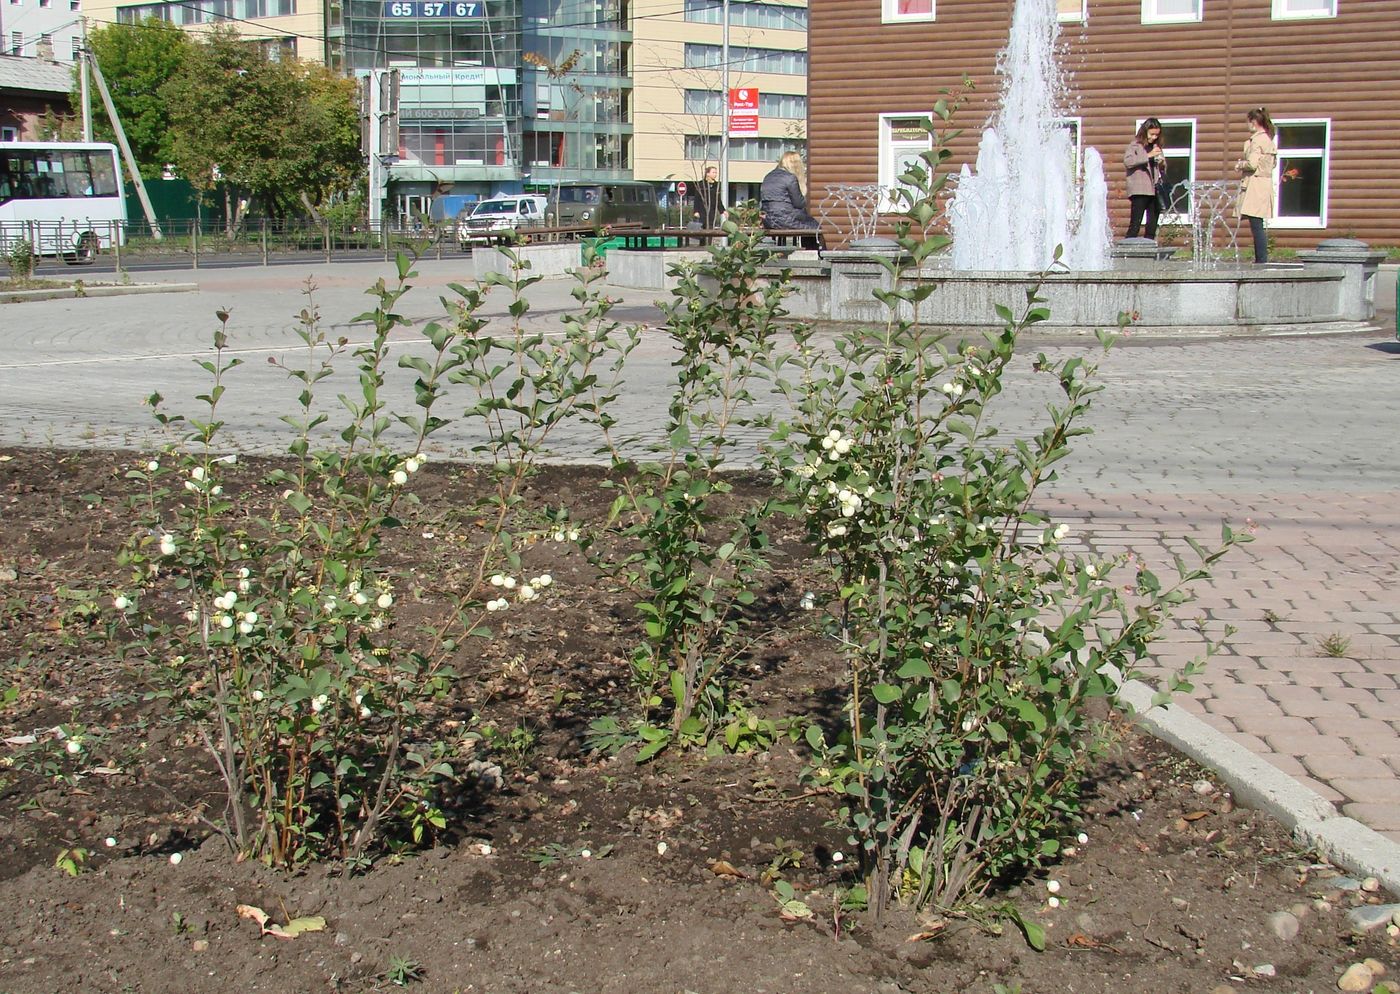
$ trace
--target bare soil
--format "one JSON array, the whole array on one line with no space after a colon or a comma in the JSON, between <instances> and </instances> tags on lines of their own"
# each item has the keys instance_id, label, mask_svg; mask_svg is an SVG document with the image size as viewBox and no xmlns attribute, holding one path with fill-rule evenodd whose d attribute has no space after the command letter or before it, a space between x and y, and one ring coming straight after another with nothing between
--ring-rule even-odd
<instances>
[{"instance_id":1,"label":"bare soil","mask_svg":"<svg viewBox=\"0 0 1400 994\"><path fill-rule=\"evenodd\" d=\"M1088 820L1065 829L1070 848L1049 875L1060 883L1061 907L1048 908L1047 877L1021 880L999 894L1049 930L1045 952L1033 952L1018 931L967 918L933 920L898 911L879 923L837 913L833 892L854 879L828 799L799 789L800 746L716 759L674 754L647 765L587 753L581 734L591 718L627 708L626 657L636 630L627 604L605 591L578 552L548 543L527 550L527 569L556 576L556 593L541 610L513 617L457 688L448 720L526 731L529 744L495 753L505 784L460 814L434 849L380 860L368 873L346 877L319 866L291 875L235 859L208 823L222 808L217 779L199 744L151 699L141 667L117 661L99 616L118 577L114 554L129 528L124 501L133 454L0 450L0 737L22 741L0 744L0 900L9 915L0 937L0 992L369 992L403 985L426 992L665 994L994 991L994 984L1025 992L1208 992L1220 986L1282 992L1331 991L1345 966L1369 956L1390 964L1394 950L1383 934L1353 936L1344 910L1382 897L1353 891L1262 814L1235 806L1228 791L1170 750L1132 730L1086 786ZM796 613L804 555L794 528L777 543L779 579L768 594L777 634L752 662L747 695L765 715L835 715L842 691L838 660ZM424 504L391 538L392 555L426 587L453 564L462 523L453 513L478 482L471 470L433 464L414 479ZM568 503L577 518L597 518L608 505L594 469L550 469L534 482L533 499ZM275 918L322 914L328 928L287 941L264 936L234 910L240 903L261 906ZM763 873L774 864L817 913L810 921L784 922ZM46 731L64 722L84 725L87 749L73 757ZM1266 918L1291 908L1302 921L1296 938L1280 938ZM74 877L54 865L60 851L89 851Z\"/></svg>"}]
</instances>

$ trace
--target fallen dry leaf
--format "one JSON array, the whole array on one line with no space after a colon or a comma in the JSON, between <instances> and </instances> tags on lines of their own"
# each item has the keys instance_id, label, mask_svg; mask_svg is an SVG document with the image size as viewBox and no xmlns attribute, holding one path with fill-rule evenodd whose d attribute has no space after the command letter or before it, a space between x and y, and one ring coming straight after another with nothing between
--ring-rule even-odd
<instances>
[{"instance_id":1,"label":"fallen dry leaf","mask_svg":"<svg viewBox=\"0 0 1400 994\"><path fill-rule=\"evenodd\" d=\"M711 872L718 876L726 876L747 879L747 875L728 862L723 860L718 860L711 864L710 868Z\"/></svg>"},{"instance_id":2,"label":"fallen dry leaf","mask_svg":"<svg viewBox=\"0 0 1400 994\"><path fill-rule=\"evenodd\" d=\"M907 938L905 942L917 942L926 941L937 937L946 929L947 921L936 921L928 925L923 929Z\"/></svg>"},{"instance_id":3,"label":"fallen dry leaf","mask_svg":"<svg viewBox=\"0 0 1400 994\"><path fill-rule=\"evenodd\" d=\"M1100 941L1082 933L1076 933L1066 938L1066 945L1071 948L1088 949L1102 949L1114 952L1118 951L1111 945Z\"/></svg>"},{"instance_id":4,"label":"fallen dry leaf","mask_svg":"<svg viewBox=\"0 0 1400 994\"><path fill-rule=\"evenodd\" d=\"M1210 812L1203 810L1199 810L1183 814L1183 820L1190 822L1196 821L1208 816Z\"/></svg>"},{"instance_id":5,"label":"fallen dry leaf","mask_svg":"<svg viewBox=\"0 0 1400 994\"><path fill-rule=\"evenodd\" d=\"M324 930L327 924L322 916L312 916L293 918L284 926L274 923L269 925L269 916L264 910L256 906L239 904L236 908L238 917L251 919L259 925L261 935L269 935L286 940L293 939L304 933Z\"/></svg>"}]
</instances>

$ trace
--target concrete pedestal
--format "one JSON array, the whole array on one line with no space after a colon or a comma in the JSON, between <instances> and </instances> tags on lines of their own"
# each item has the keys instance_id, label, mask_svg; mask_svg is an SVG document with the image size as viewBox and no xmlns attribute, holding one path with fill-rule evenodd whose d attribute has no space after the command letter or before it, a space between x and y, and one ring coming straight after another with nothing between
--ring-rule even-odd
<instances>
[{"instance_id":1,"label":"concrete pedestal","mask_svg":"<svg viewBox=\"0 0 1400 994\"><path fill-rule=\"evenodd\" d=\"M1342 317L1349 320L1368 321L1375 317L1377 276L1380 263L1385 259L1385 253L1372 250L1367 243L1353 239L1329 239L1319 243L1316 250L1298 253L1298 258L1306 269L1339 269L1343 275L1339 294Z\"/></svg>"},{"instance_id":2,"label":"concrete pedestal","mask_svg":"<svg viewBox=\"0 0 1400 994\"><path fill-rule=\"evenodd\" d=\"M512 250L521 262L529 261L529 268L524 272L528 275L555 278L567 277L570 270L580 267L582 263L582 248L580 242L562 241L535 243L517 246ZM483 280L488 273L512 274L512 262L500 249L493 247L478 247L472 251L471 263L473 275L477 280Z\"/></svg>"}]
</instances>

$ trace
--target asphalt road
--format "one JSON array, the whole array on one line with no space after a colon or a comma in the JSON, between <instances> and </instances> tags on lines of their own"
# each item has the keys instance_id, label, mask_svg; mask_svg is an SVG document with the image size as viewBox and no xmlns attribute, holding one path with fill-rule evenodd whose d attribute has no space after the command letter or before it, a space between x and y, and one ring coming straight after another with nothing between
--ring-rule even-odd
<instances>
[{"instance_id":1,"label":"asphalt road","mask_svg":"<svg viewBox=\"0 0 1400 994\"><path fill-rule=\"evenodd\" d=\"M1127 343L1100 359L1104 389L1089 420L1096 433L1081 441L1062 478L1095 490L1150 490L1168 485L1193 490L1306 490L1326 485L1354 492L1400 492L1400 350L1387 335ZM379 261L351 263L300 262L277 266L165 271L143 277L152 281L198 281L199 292L31 302L0 306L0 441L32 444L150 446L160 439L141 400L157 389L177 408L189 408L205 383L193 360L208 351L217 308L230 309L230 346L249 362L231 377L223 412L231 437L252 450L277 451L285 442L278 414L289 410L294 390L265 359L299 352L294 330L305 279L318 284L315 300L327 325L356 342L368 333L351 319L369 306L363 289L391 270ZM629 425L658 426L665 408L671 354L661 334L652 332L635 354L620 412ZM998 413L1011 436L1029 432L1053 394L1046 378L1033 375L1028 357L1017 363ZM461 257L423 262L402 310L418 327L443 313L439 297L449 282L468 278ZM531 289L531 319L549 331L572 306L568 281L544 281ZM653 292L612 290L622 320L657 323ZM455 426L436 437L443 454L465 454L478 438ZM560 438L559 459L590 459L594 440L578 436ZM398 369L390 371L389 397L408 404L412 379ZM422 339L414 330L399 332L395 348L422 352ZM1098 348L1077 342L1045 345L1051 356ZM347 371L323 391L332 414L335 392L352 385ZM487 308L497 323L505 320L505 299L497 294Z\"/></svg>"}]
</instances>

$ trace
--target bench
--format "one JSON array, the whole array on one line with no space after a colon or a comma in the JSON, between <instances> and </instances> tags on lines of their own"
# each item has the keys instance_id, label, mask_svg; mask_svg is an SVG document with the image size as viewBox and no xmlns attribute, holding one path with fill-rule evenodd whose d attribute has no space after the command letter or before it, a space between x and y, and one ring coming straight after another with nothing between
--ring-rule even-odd
<instances>
[{"instance_id":1,"label":"bench","mask_svg":"<svg viewBox=\"0 0 1400 994\"><path fill-rule=\"evenodd\" d=\"M538 241L574 240L595 237L604 237L642 227L641 222L622 222L600 227L588 224L547 226L527 226L470 233L468 240L495 247Z\"/></svg>"},{"instance_id":2,"label":"bench","mask_svg":"<svg viewBox=\"0 0 1400 994\"><path fill-rule=\"evenodd\" d=\"M631 250L655 250L668 248L705 247L717 240L725 238L727 234L723 229L677 228L637 228L623 230L614 229L611 233L624 239L624 248ZM777 247L792 249L800 247L803 239L820 238L822 233L817 229L775 229L763 231L763 237Z\"/></svg>"}]
</instances>

